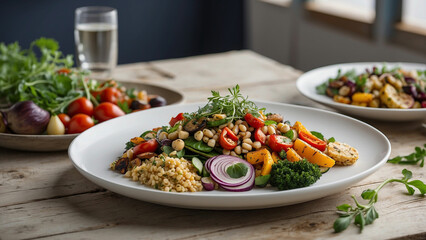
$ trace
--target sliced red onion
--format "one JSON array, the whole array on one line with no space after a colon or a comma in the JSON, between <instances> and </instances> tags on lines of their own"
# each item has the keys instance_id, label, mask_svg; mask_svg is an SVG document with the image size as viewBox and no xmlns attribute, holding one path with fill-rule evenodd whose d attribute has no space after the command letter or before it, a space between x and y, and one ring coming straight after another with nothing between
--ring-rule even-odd
<instances>
[{"instance_id":1,"label":"sliced red onion","mask_svg":"<svg viewBox=\"0 0 426 240\"><path fill-rule=\"evenodd\" d=\"M209 170L211 178L223 188L230 191L247 191L254 187L255 171L252 165L246 161L240 158L232 156L226 155L221 155L208 159L205 164L205 167ZM230 177L226 171L229 167L238 163L243 163L248 167L248 171L246 175L242 177L238 178L234 178Z\"/></svg>"},{"instance_id":2,"label":"sliced red onion","mask_svg":"<svg viewBox=\"0 0 426 240\"><path fill-rule=\"evenodd\" d=\"M201 180L203 186L205 190L210 191L214 190L215 186L214 185L214 181L209 177L203 177Z\"/></svg>"}]
</instances>

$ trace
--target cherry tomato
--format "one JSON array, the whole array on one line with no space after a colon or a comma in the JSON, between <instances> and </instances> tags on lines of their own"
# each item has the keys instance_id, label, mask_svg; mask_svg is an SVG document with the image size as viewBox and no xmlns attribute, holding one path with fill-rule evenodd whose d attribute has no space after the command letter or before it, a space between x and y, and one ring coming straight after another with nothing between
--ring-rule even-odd
<instances>
[{"instance_id":1,"label":"cherry tomato","mask_svg":"<svg viewBox=\"0 0 426 240\"><path fill-rule=\"evenodd\" d=\"M228 127L224 127L226 128L223 128L219 139L219 142L222 148L229 150L231 150L235 148L237 146L238 138Z\"/></svg>"},{"instance_id":2,"label":"cherry tomato","mask_svg":"<svg viewBox=\"0 0 426 240\"><path fill-rule=\"evenodd\" d=\"M244 117L248 124L252 127L256 128L260 128L264 126L264 122L263 119L259 118L258 118L254 116L250 113L247 113Z\"/></svg>"},{"instance_id":3,"label":"cherry tomato","mask_svg":"<svg viewBox=\"0 0 426 240\"><path fill-rule=\"evenodd\" d=\"M159 145L156 139L151 139L138 145L134 147L133 151L133 155L135 155L135 156L142 153L151 152L155 152Z\"/></svg>"},{"instance_id":4,"label":"cherry tomato","mask_svg":"<svg viewBox=\"0 0 426 240\"><path fill-rule=\"evenodd\" d=\"M60 113L62 114L58 114L58 116L63 124L64 124L65 128L68 128L71 118L66 114L64 113Z\"/></svg>"},{"instance_id":5,"label":"cherry tomato","mask_svg":"<svg viewBox=\"0 0 426 240\"><path fill-rule=\"evenodd\" d=\"M170 121L169 122L170 126L174 127L173 126L177 123L176 122L180 121L184 119L183 113L179 113L176 117L172 117Z\"/></svg>"},{"instance_id":6,"label":"cherry tomato","mask_svg":"<svg viewBox=\"0 0 426 240\"><path fill-rule=\"evenodd\" d=\"M93 105L91 102L91 101L84 97L81 97L72 102L68 107L68 112L67 112L70 117L72 117L77 114L80 113L82 113L91 116L93 115Z\"/></svg>"},{"instance_id":7,"label":"cherry tomato","mask_svg":"<svg viewBox=\"0 0 426 240\"><path fill-rule=\"evenodd\" d=\"M58 72L56 73L61 74L70 74L71 72L72 71L68 68L62 68L56 71Z\"/></svg>"},{"instance_id":8,"label":"cherry tomato","mask_svg":"<svg viewBox=\"0 0 426 240\"><path fill-rule=\"evenodd\" d=\"M254 136L255 140L260 142L263 146L265 144L266 140L266 136L261 129L262 128L257 128L254 134Z\"/></svg>"},{"instance_id":9,"label":"cherry tomato","mask_svg":"<svg viewBox=\"0 0 426 240\"><path fill-rule=\"evenodd\" d=\"M103 122L113 118L125 115L125 113L116 105L112 103L108 102L105 102L100 104L95 108L94 113L94 118L100 122Z\"/></svg>"},{"instance_id":10,"label":"cherry tomato","mask_svg":"<svg viewBox=\"0 0 426 240\"><path fill-rule=\"evenodd\" d=\"M299 138L301 139L313 147L319 149L317 150L323 151L326 149L327 143L324 141L309 133L305 131L300 131L299 134Z\"/></svg>"},{"instance_id":11,"label":"cherry tomato","mask_svg":"<svg viewBox=\"0 0 426 240\"><path fill-rule=\"evenodd\" d=\"M68 129L67 133L69 134L80 133L84 131L93 126L94 126L94 122L92 118L85 114L79 113L77 114L71 118Z\"/></svg>"},{"instance_id":12,"label":"cherry tomato","mask_svg":"<svg viewBox=\"0 0 426 240\"><path fill-rule=\"evenodd\" d=\"M123 96L122 92L116 88L114 87L108 87L101 92L101 98L100 96L101 102L110 102L116 104L122 100Z\"/></svg>"},{"instance_id":13,"label":"cherry tomato","mask_svg":"<svg viewBox=\"0 0 426 240\"><path fill-rule=\"evenodd\" d=\"M280 135L273 134L275 135L270 135L268 144L272 151L277 152L281 152L282 150L286 151L293 146L293 143L290 138Z\"/></svg>"}]
</instances>

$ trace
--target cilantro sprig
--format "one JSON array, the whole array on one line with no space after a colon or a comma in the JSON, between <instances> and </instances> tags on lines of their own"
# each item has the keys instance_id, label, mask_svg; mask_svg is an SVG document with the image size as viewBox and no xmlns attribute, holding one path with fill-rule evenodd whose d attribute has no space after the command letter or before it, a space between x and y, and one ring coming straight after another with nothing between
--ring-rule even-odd
<instances>
[{"instance_id":1,"label":"cilantro sprig","mask_svg":"<svg viewBox=\"0 0 426 240\"><path fill-rule=\"evenodd\" d=\"M426 154L426 143L425 145L424 143L423 148L419 147L415 147L415 151L412 153L408 155L404 156L397 156L387 161L389 163L399 164L414 165L418 164L420 161L420 167L423 167L424 165Z\"/></svg>"},{"instance_id":2,"label":"cilantro sprig","mask_svg":"<svg viewBox=\"0 0 426 240\"><path fill-rule=\"evenodd\" d=\"M199 108L196 112L189 114L184 114L187 119L206 117L210 116L214 114L225 114L227 120L239 119L243 118L246 113L250 113L257 117L260 116L259 111L264 111L264 108L259 109L254 102L248 100L248 97L244 97L240 92L240 88L238 84L232 88L228 88L229 94L222 97L219 92L215 91L211 91L212 96L208 98L208 103L203 107Z\"/></svg>"},{"instance_id":3,"label":"cilantro sprig","mask_svg":"<svg viewBox=\"0 0 426 240\"><path fill-rule=\"evenodd\" d=\"M365 226L373 223L375 219L379 218L379 215L375 208L375 204L378 200L378 194L381 189L387 184L392 182L396 182L404 184L407 190L409 195L413 195L415 193L415 189L413 187L417 188L424 197L426 190L426 184L419 180L413 180L409 181L412 177L412 172L406 169L402 169L403 178L399 179L387 179L382 183L375 189L368 189L362 192L361 196L364 200L368 200L368 204L361 204L353 195L352 197L355 203L355 207L348 204L343 204L337 207L337 212L340 216L336 219L333 226L336 233L344 231L350 224L354 220L355 225L359 227L361 232Z\"/></svg>"}]
</instances>

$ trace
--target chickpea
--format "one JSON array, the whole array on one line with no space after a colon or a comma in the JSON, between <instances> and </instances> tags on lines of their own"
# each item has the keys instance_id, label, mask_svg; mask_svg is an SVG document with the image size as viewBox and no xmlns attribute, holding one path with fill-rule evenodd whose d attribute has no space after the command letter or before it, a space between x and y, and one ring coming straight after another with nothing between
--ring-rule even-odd
<instances>
[{"instance_id":1,"label":"chickpea","mask_svg":"<svg viewBox=\"0 0 426 240\"><path fill-rule=\"evenodd\" d=\"M249 131L251 132L254 131L254 127L249 127L248 130Z\"/></svg>"},{"instance_id":2,"label":"chickpea","mask_svg":"<svg viewBox=\"0 0 426 240\"><path fill-rule=\"evenodd\" d=\"M273 135L277 132L276 131L274 127L270 125L270 126L267 127L267 131L269 135Z\"/></svg>"},{"instance_id":3,"label":"chickpea","mask_svg":"<svg viewBox=\"0 0 426 240\"><path fill-rule=\"evenodd\" d=\"M252 146L251 145L247 143L243 143L242 146L243 149L250 151L252 150Z\"/></svg>"},{"instance_id":4,"label":"chickpea","mask_svg":"<svg viewBox=\"0 0 426 240\"><path fill-rule=\"evenodd\" d=\"M289 131L290 130L290 126L287 124L279 123L278 126L277 126L280 132L285 133Z\"/></svg>"},{"instance_id":5,"label":"chickpea","mask_svg":"<svg viewBox=\"0 0 426 240\"><path fill-rule=\"evenodd\" d=\"M235 151L231 151L230 154L232 156L238 157L236 156L238 156Z\"/></svg>"},{"instance_id":6,"label":"chickpea","mask_svg":"<svg viewBox=\"0 0 426 240\"><path fill-rule=\"evenodd\" d=\"M243 143L252 144L253 143L251 139L249 138L245 138L244 140L243 138Z\"/></svg>"},{"instance_id":7,"label":"chickpea","mask_svg":"<svg viewBox=\"0 0 426 240\"><path fill-rule=\"evenodd\" d=\"M246 132L247 131L247 127L242 124L238 125L240 131L242 132Z\"/></svg>"},{"instance_id":8,"label":"chickpea","mask_svg":"<svg viewBox=\"0 0 426 240\"><path fill-rule=\"evenodd\" d=\"M251 138L251 132L249 131L247 131L243 137L245 140L247 138Z\"/></svg>"},{"instance_id":9,"label":"chickpea","mask_svg":"<svg viewBox=\"0 0 426 240\"><path fill-rule=\"evenodd\" d=\"M234 128L234 124L231 122L229 122L227 126L228 126L229 129L233 129Z\"/></svg>"},{"instance_id":10,"label":"chickpea","mask_svg":"<svg viewBox=\"0 0 426 240\"><path fill-rule=\"evenodd\" d=\"M217 134L216 134L211 138L214 139L216 141L219 139L219 135Z\"/></svg>"},{"instance_id":11,"label":"chickpea","mask_svg":"<svg viewBox=\"0 0 426 240\"><path fill-rule=\"evenodd\" d=\"M206 136L205 136L202 138L203 142L208 143L208 141L211 139Z\"/></svg>"},{"instance_id":12,"label":"chickpea","mask_svg":"<svg viewBox=\"0 0 426 240\"><path fill-rule=\"evenodd\" d=\"M236 135L239 133L239 129L237 125L232 128L232 132Z\"/></svg>"},{"instance_id":13,"label":"chickpea","mask_svg":"<svg viewBox=\"0 0 426 240\"><path fill-rule=\"evenodd\" d=\"M182 131L179 131L178 135L180 139L187 139L189 137L189 133L186 131L180 130Z\"/></svg>"},{"instance_id":14,"label":"chickpea","mask_svg":"<svg viewBox=\"0 0 426 240\"><path fill-rule=\"evenodd\" d=\"M254 143L253 141L252 147L256 149L262 148L261 147L261 143L259 141L255 141Z\"/></svg>"},{"instance_id":15,"label":"chickpea","mask_svg":"<svg viewBox=\"0 0 426 240\"><path fill-rule=\"evenodd\" d=\"M239 120L236 121L235 124L238 125L242 124L243 121L239 119Z\"/></svg>"},{"instance_id":16,"label":"chickpea","mask_svg":"<svg viewBox=\"0 0 426 240\"><path fill-rule=\"evenodd\" d=\"M178 132L176 131L174 132L173 132L169 134L168 133L168 138L171 140L176 140L178 137Z\"/></svg>"},{"instance_id":17,"label":"chickpea","mask_svg":"<svg viewBox=\"0 0 426 240\"><path fill-rule=\"evenodd\" d=\"M344 96L346 96L350 94L350 88L347 86L342 86L339 90L339 95Z\"/></svg>"},{"instance_id":18,"label":"chickpea","mask_svg":"<svg viewBox=\"0 0 426 240\"><path fill-rule=\"evenodd\" d=\"M223 154L226 155L230 155L230 150L224 149L223 150Z\"/></svg>"},{"instance_id":19,"label":"chickpea","mask_svg":"<svg viewBox=\"0 0 426 240\"><path fill-rule=\"evenodd\" d=\"M173 141L172 144L172 148L176 150L177 151L179 151L183 149L185 144L184 145L184 141L180 139L177 139Z\"/></svg>"},{"instance_id":20,"label":"chickpea","mask_svg":"<svg viewBox=\"0 0 426 240\"><path fill-rule=\"evenodd\" d=\"M168 138L168 133L166 132L161 132L158 137L158 138L160 141L165 139Z\"/></svg>"},{"instance_id":21,"label":"chickpea","mask_svg":"<svg viewBox=\"0 0 426 240\"><path fill-rule=\"evenodd\" d=\"M264 134L267 134L268 128L267 126L263 126L262 129L261 129Z\"/></svg>"},{"instance_id":22,"label":"chickpea","mask_svg":"<svg viewBox=\"0 0 426 240\"><path fill-rule=\"evenodd\" d=\"M203 132L204 136L209 137L207 138L212 138L214 134L213 134L211 130L207 129L204 129Z\"/></svg>"},{"instance_id":23,"label":"chickpea","mask_svg":"<svg viewBox=\"0 0 426 240\"><path fill-rule=\"evenodd\" d=\"M239 155L240 153L241 155L242 148L241 150L241 146L236 146L234 149L235 153Z\"/></svg>"},{"instance_id":24,"label":"chickpea","mask_svg":"<svg viewBox=\"0 0 426 240\"><path fill-rule=\"evenodd\" d=\"M213 148L213 146L214 148L216 144L216 140L212 139L210 139L207 143L207 145Z\"/></svg>"},{"instance_id":25,"label":"chickpea","mask_svg":"<svg viewBox=\"0 0 426 240\"><path fill-rule=\"evenodd\" d=\"M194 134L194 138L198 141L201 141L202 140L204 135L202 131L198 131Z\"/></svg>"}]
</instances>

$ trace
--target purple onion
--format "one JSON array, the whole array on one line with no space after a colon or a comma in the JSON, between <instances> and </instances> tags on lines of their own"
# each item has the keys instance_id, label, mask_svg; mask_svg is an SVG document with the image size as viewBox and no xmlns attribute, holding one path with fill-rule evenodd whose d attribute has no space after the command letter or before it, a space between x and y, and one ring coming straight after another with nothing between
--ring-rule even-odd
<instances>
[{"instance_id":1,"label":"purple onion","mask_svg":"<svg viewBox=\"0 0 426 240\"><path fill-rule=\"evenodd\" d=\"M232 156L226 155L219 155L211 158L206 161L205 166L210 173L211 178L223 188L229 191L247 191L253 188L254 184L255 176L255 172L254 168L251 164L244 160L240 158ZM229 176L226 171L228 167L229 167L237 163L243 163L248 167L248 171L246 175L242 177L236 179Z\"/></svg>"},{"instance_id":2,"label":"purple onion","mask_svg":"<svg viewBox=\"0 0 426 240\"><path fill-rule=\"evenodd\" d=\"M414 98L417 99L418 97L418 95L417 90L415 86L411 85L412 86L404 86L402 87L404 92L410 95Z\"/></svg>"},{"instance_id":3,"label":"purple onion","mask_svg":"<svg viewBox=\"0 0 426 240\"><path fill-rule=\"evenodd\" d=\"M7 111L7 120L8 126L14 133L21 134L27 134L34 135L43 133L45 131L50 119L50 115L49 112L41 108L31 101L23 101L15 104Z\"/></svg>"},{"instance_id":4,"label":"purple onion","mask_svg":"<svg viewBox=\"0 0 426 240\"><path fill-rule=\"evenodd\" d=\"M355 92L356 90L356 85L355 83L351 81L348 81L344 84L350 88L350 94L349 92L348 96L352 96Z\"/></svg>"},{"instance_id":5,"label":"purple onion","mask_svg":"<svg viewBox=\"0 0 426 240\"><path fill-rule=\"evenodd\" d=\"M426 101L422 101L421 106L422 108L426 108Z\"/></svg>"},{"instance_id":6,"label":"purple onion","mask_svg":"<svg viewBox=\"0 0 426 240\"><path fill-rule=\"evenodd\" d=\"M423 92L419 92L417 98L418 101L426 101L426 93Z\"/></svg>"},{"instance_id":7,"label":"purple onion","mask_svg":"<svg viewBox=\"0 0 426 240\"><path fill-rule=\"evenodd\" d=\"M214 190L215 186L215 184L213 180L209 177L203 177L201 180L203 186L205 190L210 191Z\"/></svg>"},{"instance_id":8,"label":"purple onion","mask_svg":"<svg viewBox=\"0 0 426 240\"><path fill-rule=\"evenodd\" d=\"M406 82L409 84L412 84L416 82L414 78L410 77L404 77Z\"/></svg>"},{"instance_id":9,"label":"purple onion","mask_svg":"<svg viewBox=\"0 0 426 240\"><path fill-rule=\"evenodd\" d=\"M159 144L162 146L171 146L172 142L172 140L168 139L164 139L160 141L159 140Z\"/></svg>"}]
</instances>

